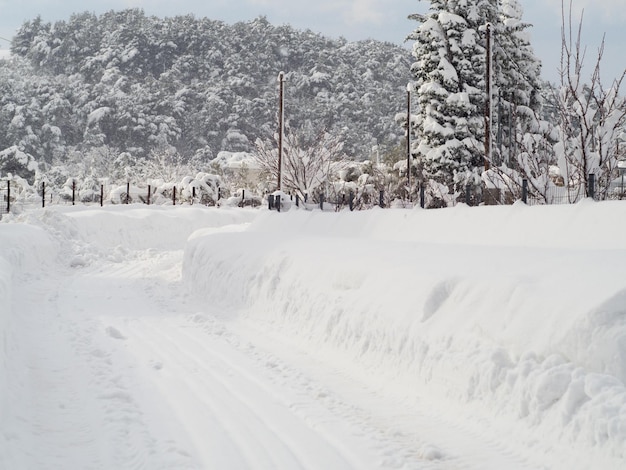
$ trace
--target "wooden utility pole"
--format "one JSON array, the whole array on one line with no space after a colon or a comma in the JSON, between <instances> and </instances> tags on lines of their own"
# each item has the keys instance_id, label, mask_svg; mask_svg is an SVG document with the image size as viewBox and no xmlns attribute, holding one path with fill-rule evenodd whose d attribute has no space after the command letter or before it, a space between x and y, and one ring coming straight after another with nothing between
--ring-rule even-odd
<instances>
[{"instance_id":1,"label":"wooden utility pole","mask_svg":"<svg viewBox=\"0 0 626 470\"><path fill-rule=\"evenodd\" d=\"M485 151L484 164L485 170L489 170L492 157L492 143L491 134L492 112L492 27L491 23L486 23L486 75L485 79L486 87L485 124Z\"/></svg>"},{"instance_id":2,"label":"wooden utility pole","mask_svg":"<svg viewBox=\"0 0 626 470\"><path fill-rule=\"evenodd\" d=\"M407 183L409 195L410 200L410 182L411 160L411 91L412 85L410 82L407 86Z\"/></svg>"},{"instance_id":3,"label":"wooden utility pole","mask_svg":"<svg viewBox=\"0 0 626 470\"><path fill-rule=\"evenodd\" d=\"M282 189L282 168L283 150L284 128L284 83L285 79L284 76L284 72L281 71L278 76L279 86L279 124L278 159L278 177L277 188L280 192Z\"/></svg>"}]
</instances>

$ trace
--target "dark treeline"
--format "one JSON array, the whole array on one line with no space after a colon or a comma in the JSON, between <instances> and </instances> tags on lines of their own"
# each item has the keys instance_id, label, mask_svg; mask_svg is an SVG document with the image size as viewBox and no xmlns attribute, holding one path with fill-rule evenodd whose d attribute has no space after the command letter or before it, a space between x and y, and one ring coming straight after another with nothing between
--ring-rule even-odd
<instances>
[{"instance_id":1,"label":"dark treeline","mask_svg":"<svg viewBox=\"0 0 626 470\"><path fill-rule=\"evenodd\" d=\"M394 121L394 114L401 110L410 66L410 53L399 46L374 41L348 42L343 39L330 39L309 31L298 31L289 26L272 26L264 17L233 25L189 15L167 18L148 16L140 9L132 9L102 14L79 13L65 21L46 23L40 17L24 23L12 42L12 59L0 63L0 151L14 146L40 163L57 164L97 150L99 155L130 155L134 159L151 159L158 153L174 154L182 160L209 161L220 151L252 151L256 139L271 136L276 130L278 72L286 71L286 113L290 127L324 129L344 140L346 154L356 159L368 158L374 145L394 147L404 133Z\"/></svg>"}]
</instances>

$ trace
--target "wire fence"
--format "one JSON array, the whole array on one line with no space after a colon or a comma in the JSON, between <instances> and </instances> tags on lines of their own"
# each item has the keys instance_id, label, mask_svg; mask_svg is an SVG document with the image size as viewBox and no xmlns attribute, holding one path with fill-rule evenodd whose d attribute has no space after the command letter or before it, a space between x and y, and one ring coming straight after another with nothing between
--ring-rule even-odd
<instances>
[{"instance_id":1,"label":"wire fence","mask_svg":"<svg viewBox=\"0 0 626 470\"><path fill-rule=\"evenodd\" d=\"M138 203L150 205L192 205L240 207L265 207L280 211L294 205L306 210L340 211L345 210L366 210L374 207L391 208L433 207L432 198L421 188L400 199L393 192L383 189L358 192L350 191L338 192L328 195L322 192L315 195L314 200L302 199L298 196L285 194L279 195L264 194L260 195L251 191L239 190L233 196L223 197L219 187L212 193L192 187L182 190L171 184L166 190L149 186L139 187L129 184L106 189L102 184L99 189L79 190L75 184L62 190L49 190L43 182L37 192L20 191L19 186L9 180L0 181L0 215L12 212L20 212L27 208L46 207L52 205L77 205L96 206L134 204ZM523 182L521 192L517 194L494 189L467 187L463 192L447 195L446 204L438 207L448 207L463 203L469 206L488 205L508 205L520 200L529 205L553 205L574 204L588 197L598 200L626 200L626 181L612 182L610 187L596 191L594 175L590 175L587 184L575 187L551 186L543 189L540 194L529 190L527 182Z\"/></svg>"},{"instance_id":2,"label":"wire fence","mask_svg":"<svg viewBox=\"0 0 626 470\"><path fill-rule=\"evenodd\" d=\"M149 185L142 187L135 186L129 183L123 186L110 186L100 185L99 189L79 189L75 182L64 188L51 190L43 182L36 192L31 189L27 192L16 183L9 180L0 181L0 215L12 212L18 213L28 208L43 208L51 206L103 206L137 204L154 205L188 205L221 206L258 207L263 203L262 198L244 190L240 190L233 196L223 197L219 186L215 191L211 192L195 187L180 188L175 185L167 185L166 189Z\"/></svg>"}]
</instances>

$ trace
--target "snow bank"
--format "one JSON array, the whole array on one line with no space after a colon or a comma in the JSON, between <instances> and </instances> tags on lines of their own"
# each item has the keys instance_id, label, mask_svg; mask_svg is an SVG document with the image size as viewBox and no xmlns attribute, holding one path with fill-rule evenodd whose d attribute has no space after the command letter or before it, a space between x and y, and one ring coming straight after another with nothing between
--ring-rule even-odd
<instances>
[{"instance_id":1,"label":"snow bank","mask_svg":"<svg viewBox=\"0 0 626 470\"><path fill-rule=\"evenodd\" d=\"M512 417L537 432L618 458L626 458L626 241L626 204L584 202L573 206L530 207L520 204L509 207L458 208L435 211L382 210L334 213L292 211L280 214L263 212L245 232L197 235L189 239L182 274L195 293L217 307L287 334L312 354L344 364L369 376L403 387L404 395L437 394L468 408L484 406L496 415Z\"/></svg>"},{"instance_id":2,"label":"snow bank","mask_svg":"<svg viewBox=\"0 0 626 470\"><path fill-rule=\"evenodd\" d=\"M170 249L182 249L189 235L200 228L247 223L257 215L258 211L239 209L235 210L198 207L147 207L138 205L118 207L55 206L51 208L29 211L19 216L5 216L0 224L0 314L0 423L7 405L5 393L8 389L6 381L9 362L16 359L8 357L11 349L16 356L19 345L12 336L11 321L13 314L20 313L11 311L13 283L18 282L20 273L38 273L55 262L70 268L84 266L97 257L106 257L114 261L128 254L128 250Z\"/></svg>"},{"instance_id":3,"label":"snow bank","mask_svg":"<svg viewBox=\"0 0 626 470\"><path fill-rule=\"evenodd\" d=\"M7 409L10 405L7 393L9 389L7 382L9 365L12 358L8 356L13 344L11 319L12 313L13 283L17 281L20 274L26 272L38 272L55 258L57 251L52 239L41 228L19 224L2 224L0 226L0 421L2 423Z\"/></svg>"},{"instance_id":4,"label":"snow bank","mask_svg":"<svg viewBox=\"0 0 626 470\"><path fill-rule=\"evenodd\" d=\"M72 252L86 256L101 255L103 251L110 253L117 251L160 249L171 250L184 248L187 238L195 231L201 228L248 223L256 217L258 211L243 209L220 209L202 206L148 206L138 204L130 205L97 207L81 206L54 206L49 209L26 212L19 220L42 226L54 232L59 239L84 246L82 250L74 246Z\"/></svg>"}]
</instances>

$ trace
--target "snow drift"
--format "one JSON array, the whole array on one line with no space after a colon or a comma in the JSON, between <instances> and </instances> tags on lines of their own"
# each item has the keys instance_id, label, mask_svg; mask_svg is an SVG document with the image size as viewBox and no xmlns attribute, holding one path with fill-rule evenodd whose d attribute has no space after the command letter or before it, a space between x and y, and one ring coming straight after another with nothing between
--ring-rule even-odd
<instances>
[{"instance_id":1,"label":"snow drift","mask_svg":"<svg viewBox=\"0 0 626 470\"><path fill-rule=\"evenodd\" d=\"M292 210L281 213L257 210L191 207L148 207L137 205L99 208L57 207L5 217L0 227L0 423L19 388L7 383L8 378L19 380L26 351L15 336L11 297L17 283L37 279L39 265L72 272L78 281L81 272L98 272L104 260L122 277L126 265L119 262L135 256L140 263L161 256L159 250L184 250L182 282L207 308L201 316L215 315L233 331L245 328L284 342L322 363L332 363L369 387L399 398L399 403L442 403L437 409L459 415L464 430L474 420L484 421L533 454L549 468L619 468L626 459L626 249L626 205L620 202L584 202L570 206L528 207L524 205L433 210L379 210L333 213ZM0 434L0 448L10 449L12 435ZM132 317L132 294L123 303ZM117 330L106 330L109 337L123 337ZM562 462L565 455L577 465Z\"/></svg>"},{"instance_id":2,"label":"snow drift","mask_svg":"<svg viewBox=\"0 0 626 470\"><path fill-rule=\"evenodd\" d=\"M57 206L50 209L31 211L17 217L11 215L5 216L0 228L0 318L0 423L10 402L9 392L12 388L7 382L9 367L13 372L21 370L20 360L26 352L14 334L11 323L13 314L12 309L13 286L15 282L24 282L20 275L26 274L40 276L55 262L60 262L62 266L78 267L87 265L99 257L115 260L128 255L128 249L182 249L189 235L199 228L232 224L244 224L256 216L257 212L246 210L231 210L209 211L200 207L149 207L138 205L125 207L89 208L82 206ZM71 243L63 245L62 239Z\"/></svg>"},{"instance_id":3,"label":"snow drift","mask_svg":"<svg viewBox=\"0 0 626 470\"><path fill-rule=\"evenodd\" d=\"M626 226L626 204L583 202L574 206L528 207L519 203L511 207L458 208L436 211L381 210L333 213L293 211L280 214L263 212L245 232L195 234L187 245L182 274L195 293L234 318L244 318L291 337L301 347L321 359L342 362L372 380L397 385L403 396L439 395L467 409L487 407L492 415L513 418L529 429L587 450L626 459L626 251L623 236Z\"/></svg>"}]
</instances>

